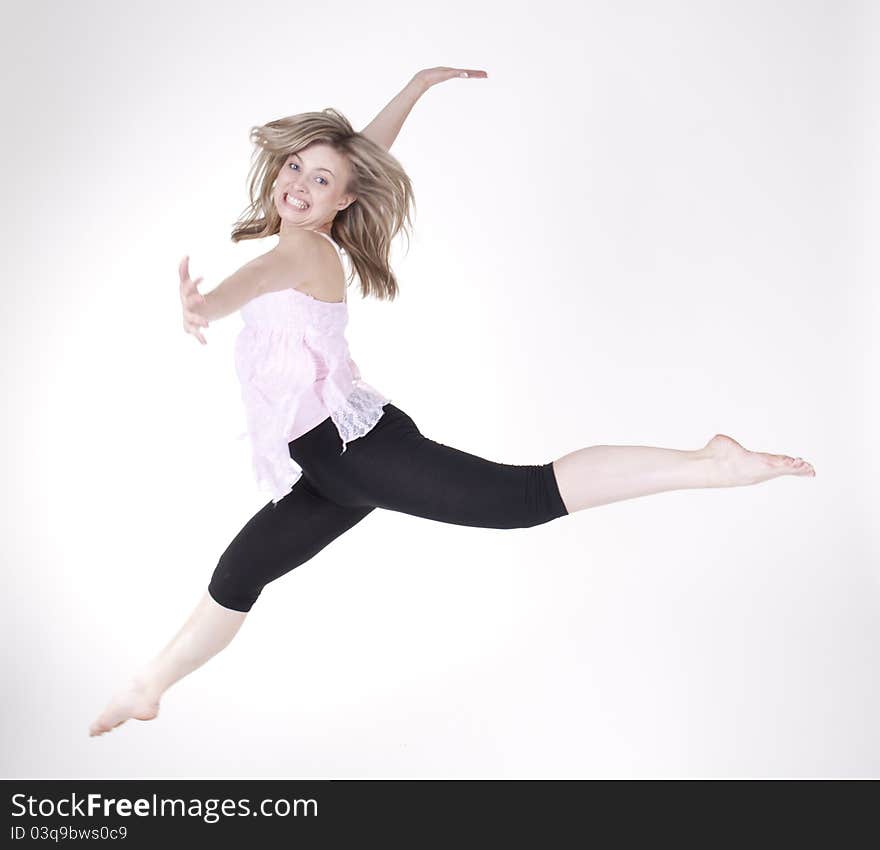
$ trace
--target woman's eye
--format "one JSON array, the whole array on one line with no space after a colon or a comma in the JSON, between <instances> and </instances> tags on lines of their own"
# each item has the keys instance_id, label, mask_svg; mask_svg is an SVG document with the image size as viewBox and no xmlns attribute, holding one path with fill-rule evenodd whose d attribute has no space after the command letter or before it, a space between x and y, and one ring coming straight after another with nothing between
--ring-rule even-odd
<instances>
[{"instance_id":1,"label":"woman's eye","mask_svg":"<svg viewBox=\"0 0 880 850\"><path fill-rule=\"evenodd\" d=\"M328 181L324 178L320 177L316 179L318 179L322 181L322 185L328 185ZM299 168L298 163L292 162L288 164L290 167L294 167Z\"/></svg>"}]
</instances>

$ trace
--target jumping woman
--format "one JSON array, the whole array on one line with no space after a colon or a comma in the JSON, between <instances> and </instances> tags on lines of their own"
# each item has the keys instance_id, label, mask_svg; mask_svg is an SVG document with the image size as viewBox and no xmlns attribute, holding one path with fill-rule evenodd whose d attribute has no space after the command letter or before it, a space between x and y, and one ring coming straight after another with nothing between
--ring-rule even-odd
<instances>
[{"instance_id":1,"label":"jumping woman","mask_svg":"<svg viewBox=\"0 0 880 850\"><path fill-rule=\"evenodd\" d=\"M347 291L356 273L362 295L393 300L399 288L388 261L393 238L411 222L412 186L400 162L388 152L414 104L432 85L455 78L486 78L484 71L441 67L420 71L361 133L334 109L297 114L251 129L256 148L249 181L251 203L232 231L232 241L279 236L276 247L246 264L206 295L199 293L185 257L178 268L184 330L206 344L200 329L239 310L245 323L235 344L235 366L240 381L256 482L272 499L245 524L220 557L202 599L175 637L117 693L89 728L90 736L103 734L129 719L148 720L157 716L162 693L229 645L265 586L303 563L379 507L451 524L501 529L528 528L596 506L673 490L751 485L784 475L815 476L812 466L801 458L751 451L721 433L694 450L618 445L587 446L540 465L510 465L478 457L426 438L408 415L362 378L346 344Z\"/></svg>"}]
</instances>

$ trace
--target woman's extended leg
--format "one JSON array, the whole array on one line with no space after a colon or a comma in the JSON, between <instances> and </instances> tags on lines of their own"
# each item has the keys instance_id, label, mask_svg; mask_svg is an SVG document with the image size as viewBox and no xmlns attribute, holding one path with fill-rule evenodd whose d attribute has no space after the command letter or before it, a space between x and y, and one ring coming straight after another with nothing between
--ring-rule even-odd
<instances>
[{"instance_id":1,"label":"woman's extended leg","mask_svg":"<svg viewBox=\"0 0 880 850\"><path fill-rule=\"evenodd\" d=\"M339 455L340 439L331 427L320 427L293 445L303 458L315 460L313 469L322 491L339 504L375 506L453 524L507 529L531 527L590 507L676 489L741 486L788 474L814 476L812 466L798 458L748 451L727 435L716 435L700 449L690 451L642 446L590 446L570 453L548 464L516 465L489 460L443 444L424 436L410 416L389 402L381 419L369 434L351 443L345 455Z\"/></svg>"},{"instance_id":2,"label":"woman's extended leg","mask_svg":"<svg viewBox=\"0 0 880 850\"><path fill-rule=\"evenodd\" d=\"M567 454L553 462L561 497L570 513L613 502L679 489L727 487L753 484L783 475L815 476L815 472L810 464L799 458L749 451L727 435L718 434L702 448L691 451L642 446L603 445L586 447Z\"/></svg>"},{"instance_id":3,"label":"woman's extended leg","mask_svg":"<svg viewBox=\"0 0 880 850\"><path fill-rule=\"evenodd\" d=\"M149 720L157 715L161 695L173 684L202 665L230 643L265 585L308 560L373 510L368 507L345 507L328 500L314 489L303 476L288 494L276 504L268 503L242 528L219 559L206 593L181 629L159 654L116 693L89 729L90 736L102 734L130 719Z\"/></svg>"}]
</instances>

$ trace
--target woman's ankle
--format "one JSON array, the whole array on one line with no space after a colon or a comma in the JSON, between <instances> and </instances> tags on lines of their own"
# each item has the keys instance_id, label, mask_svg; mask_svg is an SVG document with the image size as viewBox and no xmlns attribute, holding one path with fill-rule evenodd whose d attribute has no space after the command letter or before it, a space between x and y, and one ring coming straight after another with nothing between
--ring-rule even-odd
<instances>
[{"instance_id":1,"label":"woman's ankle","mask_svg":"<svg viewBox=\"0 0 880 850\"><path fill-rule=\"evenodd\" d=\"M156 669L149 666L137 672L130 680L130 686L146 698L152 700L158 701L171 684L163 682Z\"/></svg>"}]
</instances>

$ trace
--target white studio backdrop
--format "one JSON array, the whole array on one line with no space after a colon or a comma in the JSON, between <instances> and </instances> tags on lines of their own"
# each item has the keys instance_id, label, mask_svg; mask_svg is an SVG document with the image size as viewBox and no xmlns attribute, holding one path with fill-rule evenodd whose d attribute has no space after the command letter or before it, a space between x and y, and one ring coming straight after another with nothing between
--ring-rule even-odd
<instances>
[{"instance_id":1,"label":"white studio backdrop","mask_svg":"<svg viewBox=\"0 0 880 850\"><path fill-rule=\"evenodd\" d=\"M341 0L335 4L38 2L10 7L2 38L4 228L5 565L3 777L423 777L876 776L880 771L877 480L877 223L877 6L853 2L451 2L433 6ZM159 717L89 739L86 728L118 685L169 641L197 602L223 549L264 501L253 483L232 353L239 316L212 324L204 347L181 330L176 266L186 253L205 292L276 240L231 244L231 225L245 206L251 125L333 105L361 130L417 70L438 64L486 69L489 79L447 81L417 103L392 150L413 178L417 207L413 244L397 243L394 264L403 292L394 304L364 301L351 290L349 342L365 378L411 415L427 437L497 461L541 464L584 445L625 443L695 449L721 431L753 449L803 456L817 469L815 479L783 478L745 489L679 491L608 505L532 529L508 532L456 527L378 510L312 560L267 587L231 647L166 693Z\"/></svg>"}]
</instances>

